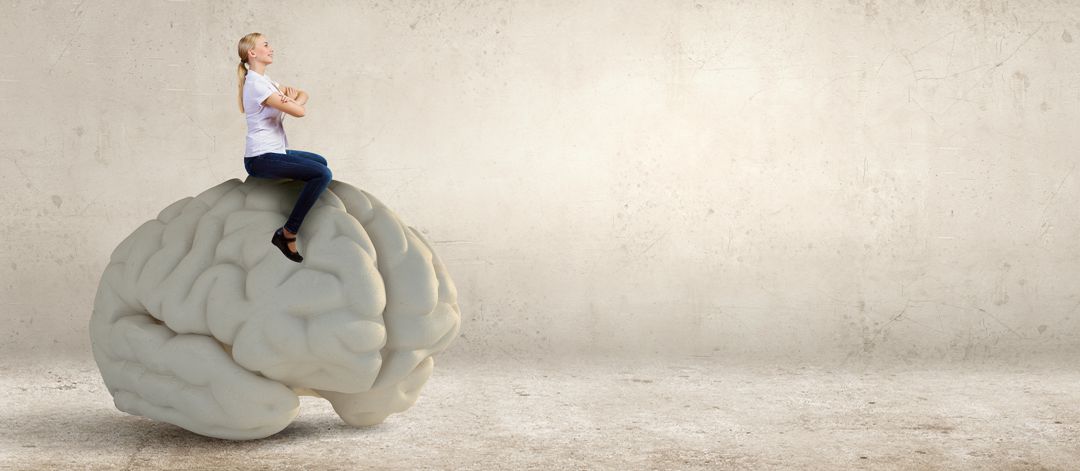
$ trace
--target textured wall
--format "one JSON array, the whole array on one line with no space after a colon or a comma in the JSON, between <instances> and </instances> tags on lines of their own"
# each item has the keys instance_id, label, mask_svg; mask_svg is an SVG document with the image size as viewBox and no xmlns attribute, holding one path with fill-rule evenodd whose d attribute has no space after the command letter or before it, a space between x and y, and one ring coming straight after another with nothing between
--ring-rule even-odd
<instances>
[{"instance_id":1,"label":"textured wall","mask_svg":"<svg viewBox=\"0 0 1080 471\"><path fill-rule=\"evenodd\" d=\"M4 1L0 29L0 195L4 212L0 269L2 351L89 353L87 323L99 277L115 245L168 204L231 178L246 178L242 164L245 124L236 104L236 41L248 31L263 31L277 51L269 76L311 92L307 118L285 120L291 147L321 153L336 176L379 197L436 244L459 288L464 334L447 354L497 353L525 358L537 351L716 355L750 359L959 360L1028 361L1080 353L1078 154L1080 5L1074 2L796 1L311 2L165 1Z\"/></svg>"}]
</instances>

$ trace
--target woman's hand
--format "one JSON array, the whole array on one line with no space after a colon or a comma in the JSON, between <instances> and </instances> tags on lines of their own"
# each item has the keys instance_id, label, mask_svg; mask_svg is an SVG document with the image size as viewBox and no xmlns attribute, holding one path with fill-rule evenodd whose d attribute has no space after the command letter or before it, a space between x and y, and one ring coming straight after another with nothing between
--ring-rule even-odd
<instances>
[{"instance_id":1,"label":"woman's hand","mask_svg":"<svg viewBox=\"0 0 1080 471\"><path fill-rule=\"evenodd\" d=\"M298 104L302 106L305 105L309 98L309 96L305 91L295 87L287 86L280 86L279 91L282 97L282 103L290 102L290 101Z\"/></svg>"}]
</instances>

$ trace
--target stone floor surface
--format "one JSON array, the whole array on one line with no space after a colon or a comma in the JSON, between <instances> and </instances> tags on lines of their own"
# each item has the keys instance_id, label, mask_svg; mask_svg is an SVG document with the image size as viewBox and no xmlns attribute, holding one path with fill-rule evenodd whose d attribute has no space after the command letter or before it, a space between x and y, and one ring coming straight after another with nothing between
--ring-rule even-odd
<instances>
[{"instance_id":1,"label":"stone floor surface","mask_svg":"<svg viewBox=\"0 0 1080 471\"><path fill-rule=\"evenodd\" d=\"M352 428L343 423L324 399L302 396L300 416L286 429L266 439L240 442L202 437L172 425L116 411L92 359L0 360L0 469L309 469L332 470L375 469L534 469L820 470L867 469L1080 470L1080 370L1060 367L953 366L880 368L730 365L713 358L524 360L514 358L440 361L437 356L434 373L414 407L374 427Z\"/></svg>"}]
</instances>

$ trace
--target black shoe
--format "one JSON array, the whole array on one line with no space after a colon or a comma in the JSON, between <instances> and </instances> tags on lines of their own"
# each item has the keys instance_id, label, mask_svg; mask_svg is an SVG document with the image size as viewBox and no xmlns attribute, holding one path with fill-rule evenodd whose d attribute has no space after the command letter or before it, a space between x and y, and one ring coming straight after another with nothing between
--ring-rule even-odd
<instances>
[{"instance_id":1,"label":"black shoe","mask_svg":"<svg viewBox=\"0 0 1080 471\"><path fill-rule=\"evenodd\" d=\"M273 245L279 248L284 255L291 260L298 263L302 262L303 258L299 253L289 250L288 243L296 240L296 237L290 238L285 237L282 228L278 228L275 232L271 241Z\"/></svg>"}]
</instances>

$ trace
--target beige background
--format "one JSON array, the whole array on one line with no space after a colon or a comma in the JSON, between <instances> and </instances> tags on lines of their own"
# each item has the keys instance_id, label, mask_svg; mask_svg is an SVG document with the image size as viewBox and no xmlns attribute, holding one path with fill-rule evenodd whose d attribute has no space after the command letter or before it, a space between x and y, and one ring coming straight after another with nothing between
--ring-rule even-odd
<instances>
[{"instance_id":1,"label":"beige background","mask_svg":"<svg viewBox=\"0 0 1080 471\"><path fill-rule=\"evenodd\" d=\"M493 354L517 358L569 353L715 356L737 360L892 362L950 361L1023 363L1073 359L1080 350L1080 244L1078 148L1080 5L1068 1L742 2L677 1L429 2L4 1L0 25L0 197L5 217L0 230L0 354L90 356L87 325L100 275L115 245L168 204L231 178L246 178L242 163L245 123L237 108L236 41L249 31L266 33L277 53L268 75L312 94L306 118L285 120L291 146L327 157L336 178L370 191L432 240L458 285L464 333L445 355Z\"/></svg>"}]
</instances>

